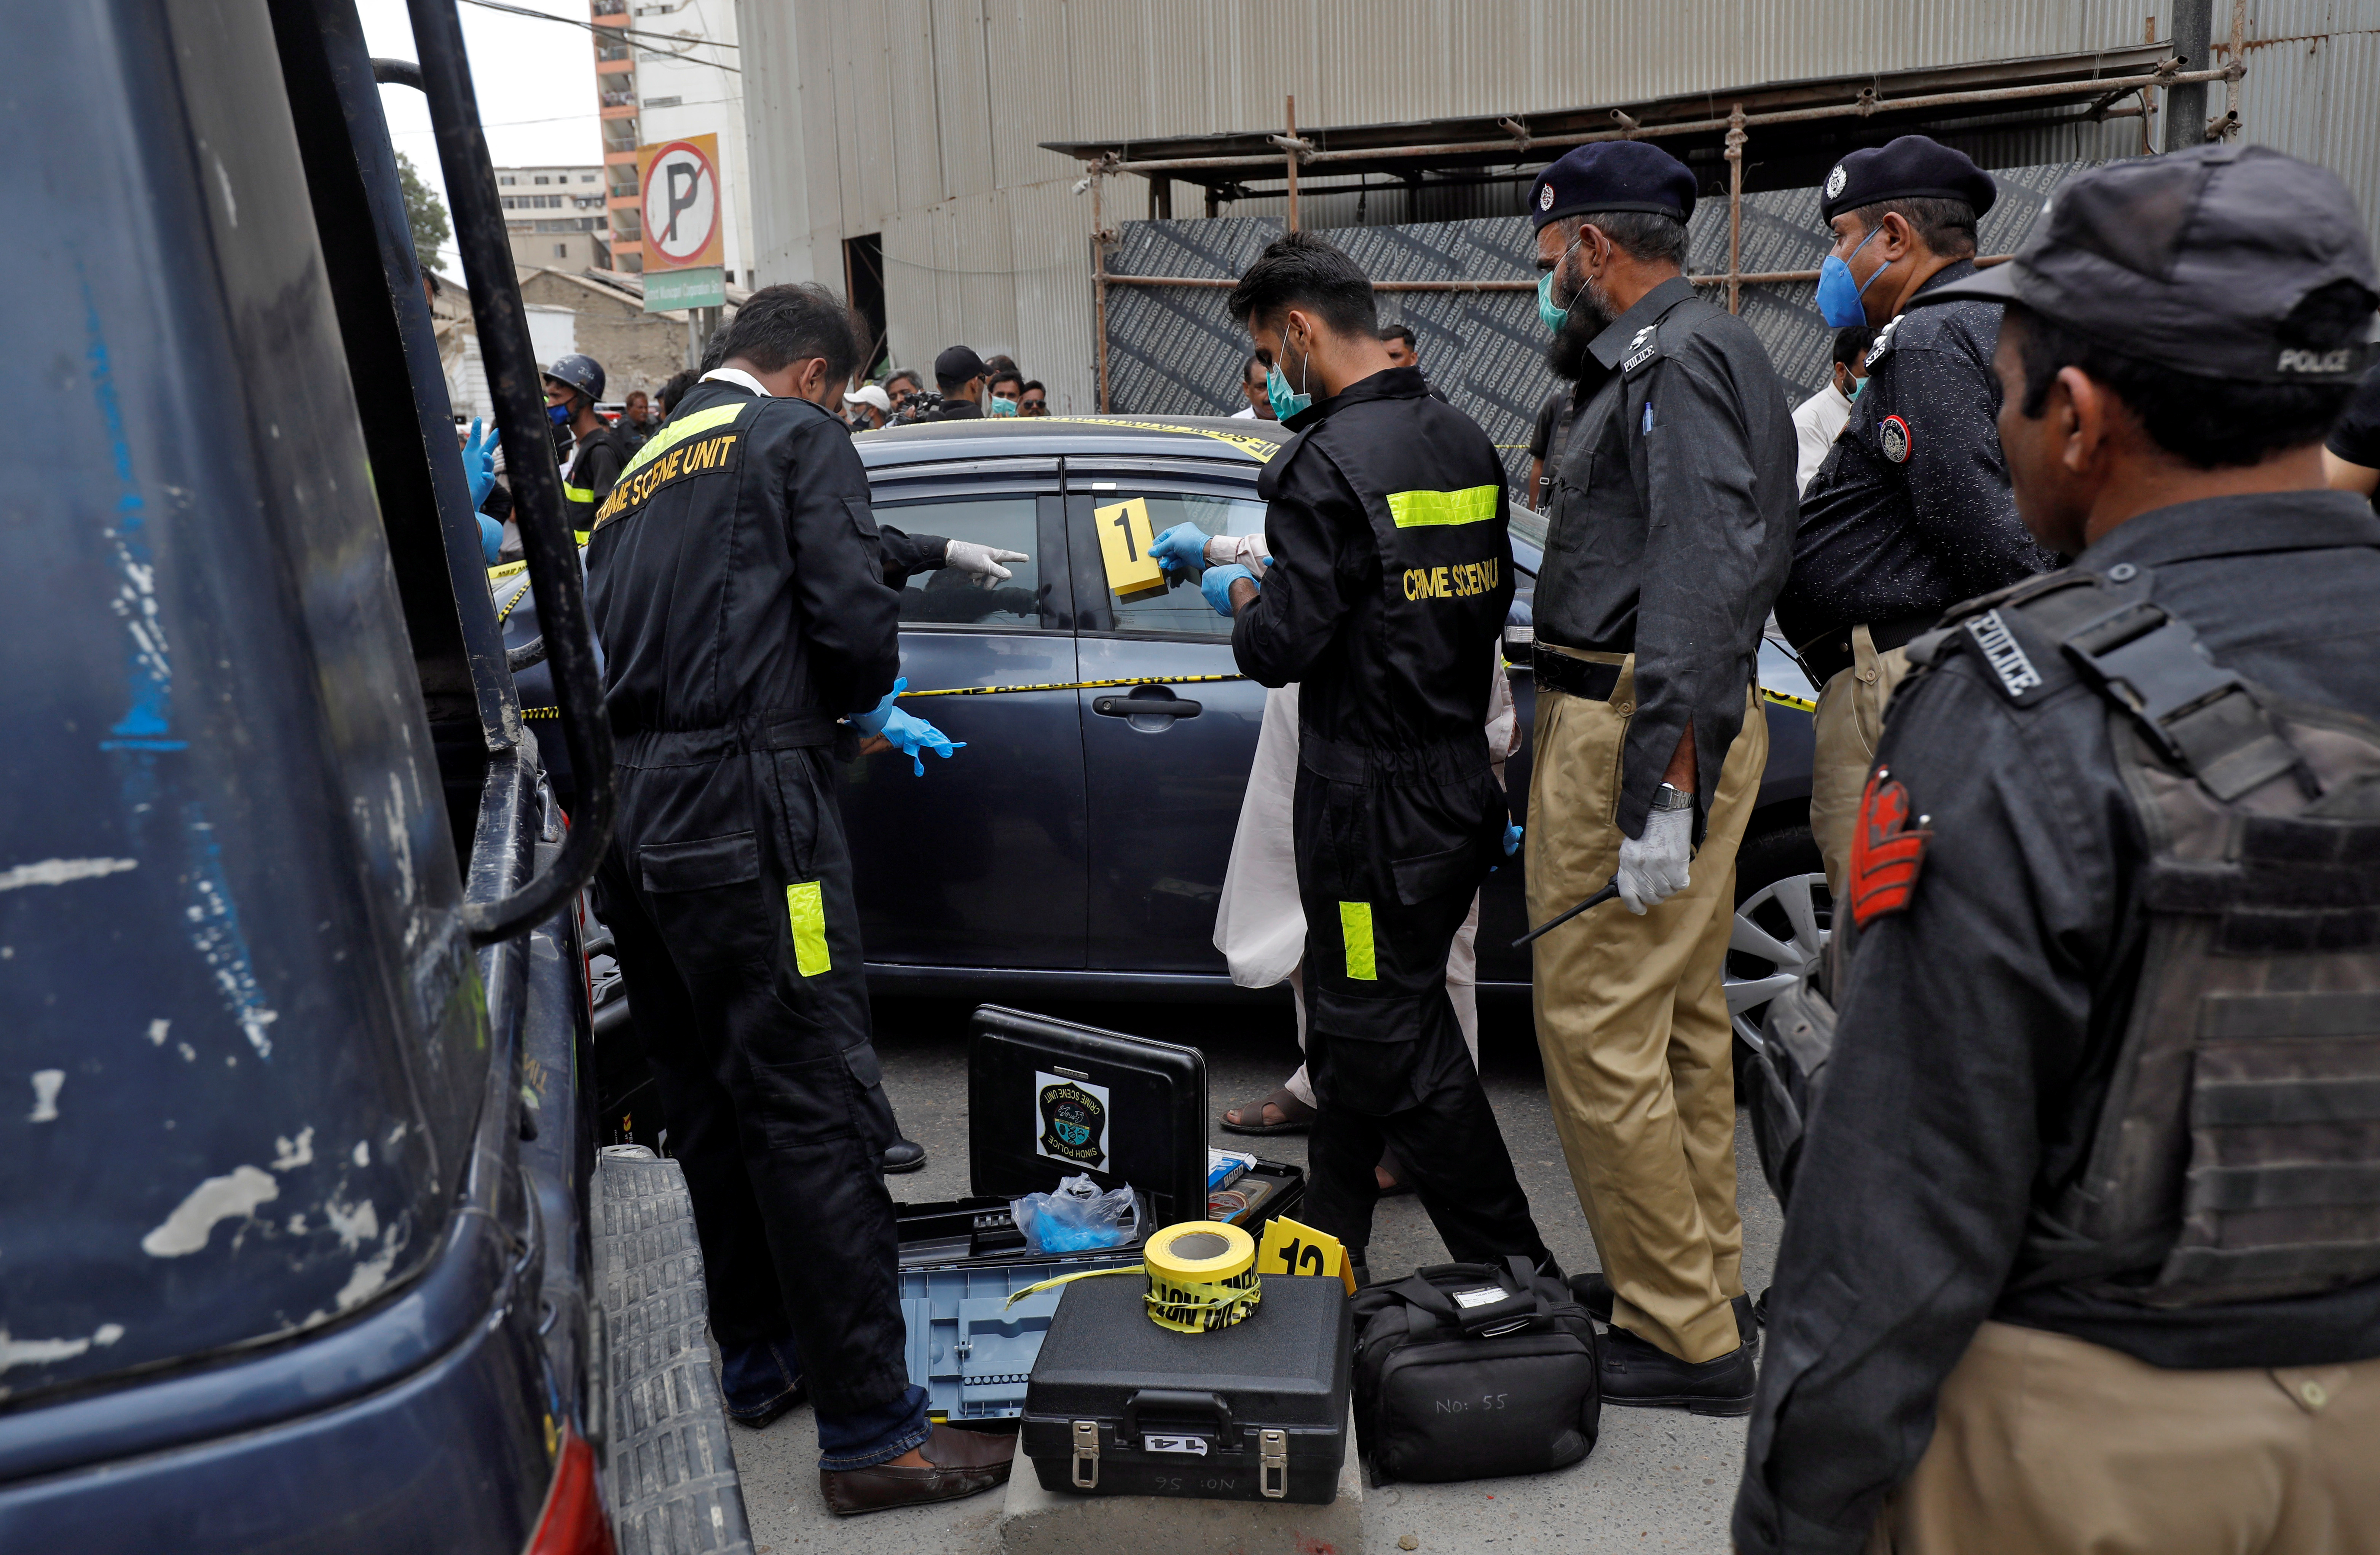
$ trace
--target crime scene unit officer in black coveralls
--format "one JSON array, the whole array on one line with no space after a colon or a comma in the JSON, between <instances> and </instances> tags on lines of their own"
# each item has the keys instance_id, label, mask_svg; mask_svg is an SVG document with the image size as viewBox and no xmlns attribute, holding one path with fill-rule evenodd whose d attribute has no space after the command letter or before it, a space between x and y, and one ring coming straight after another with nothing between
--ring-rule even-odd
<instances>
[{"instance_id":1,"label":"crime scene unit officer in black coveralls","mask_svg":"<svg viewBox=\"0 0 2380 1555\"><path fill-rule=\"evenodd\" d=\"M1540 924L1616 878L1627 911L1601 907L1534 943L1534 1013L1553 1114L1603 1270L1575 1282L1582 1299L1612 1323L1602 1383L1606 1402L1742 1414L1750 1407L1756 1326L1741 1282L1742 1224L1737 1211L1731 1036L1721 972L1732 924L1734 859L1766 766L1767 737L1754 682L1762 626L1784 573L1794 519L1796 439L1783 386L1749 326L1698 296L1682 271L1695 183L1684 165L1649 143L1619 141L1578 148L1546 168L1531 189L1544 319L1556 330L1549 363L1575 386L1570 432L1548 461L1553 480L1545 561L1535 594L1536 742L1525 845L1529 921Z\"/></svg>"},{"instance_id":2,"label":"crime scene unit officer in black coveralls","mask_svg":"<svg viewBox=\"0 0 2380 1555\"><path fill-rule=\"evenodd\" d=\"M1209 602L1232 608L1237 667L1268 688L1302 682L1293 840L1306 934L1307 1067L1318 1105L1310 1140L1308 1220L1364 1260L1378 1190L1373 1168L1390 1145L1452 1257L1472 1263L1524 1255L1549 1274L1559 1272L1536 1228L1444 985L1450 947L1487 873L1502 860L1508 814L1484 735L1491 655L1513 593L1503 470L1491 441L1470 418L1430 396L1421 372L1390 366L1367 276L1344 254L1316 235L1293 233L1270 244L1231 294L1229 309L1271 362L1268 392L1292 438L1268 464L1258 482L1273 560L1260 588L1243 565L1208 568L1201 582Z\"/></svg>"},{"instance_id":3,"label":"crime scene unit officer in black coveralls","mask_svg":"<svg viewBox=\"0 0 2380 1555\"><path fill-rule=\"evenodd\" d=\"M594 406L602 394L606 376L601 363L583 354L572 353L558 358L542 377L549 415L556 428L571 439L563 485L566 514L575 536L582 546L592 525L597 506L607 497L632 452L627 436L602 418Z\"/></svg>"},{"instance_id":4,"label":"crime scene unit officer in black coveralls","mask_svg":"<svg viewBox=\"0 0 2380 1555\"><path fill-rule=\"evenodd\" d=\"M1840 904L1854 816L1890 693L1908 665L1900 648L1957 603L2055 566L2018 522L1996 428L1998 386L1990 363L2000 309L1981 299L1918 308L1929 293L1975 274L1976 221L1996 203L1996 183L1963 153L1914 134L1845 156L1823 185L1820 212L1834 235L1816 298L1829 326L1882 326L1865 358L1867 379L1848 424L1803 495L1791 574L1776 606L1777 621L1818 684L1810 817L1836 901Z\"/></svg>"},{"instance_id":5,"label":"crime scene unit officer in black coveralls","mask_svg":"<svg viewBox=\"0 0 2380 1555\"><path fill-rule=\"evenodd\" d=\"M589 609L605 653L606 706L616 734L620 825L598 876L598 912L614 934L638 1031L691 1193L731 1412L759 1424L808 1391L816 1404L824 1496L842 1513L971 1494L1005 1479L1014 1441L930 1425L924 1391L909 1384L896 1279L896 1221L877 1162L895 1134L874 1050L850 864L835 796L833 762L858 748L849 717L878 708L897 676L896 594L886 585L864 468L835 410L861 350L848 310L817 286L770 286L753 295L726 331L724 364L687 393L601 509L589 552Z\"/></svg>"},{"instance_id":6,"label":"crime scene unit officer in black coveralls","mask_svg":"<svg viewBox=\"0 0 2380 1555\"><path fill-rule=\"evenodd\" d=\"M2005 395L1998 421L2022 521L2069 568L1959 606L1944 628L1915 639L1864 796L1839 937L1834 1049L1792 1188L1770 1303L1772 1328L1732 1529L1738 1550L2339 1555L2380 1549L2380 524L2359 496L2323 489L2322 440L2364 364L2376 281L2360 212L2332 173L2257 146L2212 145L2081 173L2062 186L2016 259L1935 295L2006 304L1995 361Z\"/></svg>"}]
</instances>

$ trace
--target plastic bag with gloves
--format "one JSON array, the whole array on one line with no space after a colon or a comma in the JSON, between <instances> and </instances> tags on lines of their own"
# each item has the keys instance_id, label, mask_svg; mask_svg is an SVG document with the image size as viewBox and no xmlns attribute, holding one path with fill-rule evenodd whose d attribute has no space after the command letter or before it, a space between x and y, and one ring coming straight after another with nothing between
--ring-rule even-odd
<instances>
[{"instance_id":1,"label":"plastic bag with gloves","mask_svg":"<svg viewBox=\"0 0 2380 1555\"><path fill-rule=\"evenodd\" d=\"M1062 1178L1054 1193L1032 1193L1010 1203L1011 1217L1035 1254L1113 1248L1131 1245L1144 1235L1148 1215L1136 1192L1128 1184L1104 1192L1088 1174Z\"/></svg>"},{"instance_id":2,"label":"plastic bag with gloves","mask_svg":"<svg viewBox=\"0 0 2380 1555\"><path fill-rule=\"evenodd\" d=\"M945 760L956 750L964 748L966 742L951 741L934 726L898 708L894 704L908 683L905 676L872 711L850 716L846 721L865 734L882 737L903 754L912 757L915 775L923 776L922 751L929 750Z\"/></svg>"},{"instance_id":3,"label":"plastic bag with gloves","mask_svg":"<svg viewBox=\"0 0 2380 1555\"><path fill-rule=\"evenodd\" d=\"M1689 886L1694 811L1692 807L1675 810L1656 810L1648 813L1641 837L1621 839L1616 881L1621 900L1631 912L1642 916L1649 908Z\"/></svg>"},{"instance_id":4,"label":"plastic bag with gloves","mask_svg":"<svg viewBox=\"0 0 2380 1555\"><path fill-rule=\"evenodd\" d=\"M950 539L945 548L944 566L972 574L969 582L979 588L993 589L1012 579L1013 574L1006 563L1030 562L1031 559L1026 553L991 547L960 539Z\"/></svg>"}]
</instances>

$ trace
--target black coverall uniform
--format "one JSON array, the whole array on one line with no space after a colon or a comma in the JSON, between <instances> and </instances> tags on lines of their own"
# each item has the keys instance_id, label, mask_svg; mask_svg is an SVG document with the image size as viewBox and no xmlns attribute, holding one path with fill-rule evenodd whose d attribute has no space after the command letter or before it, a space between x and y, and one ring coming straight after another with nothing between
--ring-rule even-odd
<instances>
[{"instance_id":1,"label":"black coverall uniform","mask_svg":"<svg viewBox=\"0 0 2380 1555\"><path fill-rule=\"evenodd\" d=\"M1904 907L1861 924L1840 995L1835 1047L1802 1153L1768 1304L1771 1325L1731 1531L1743 1552L1862 1550L1883 1497L1910 1475L1929 1444L1939 1390L1985 1320L2071 1336L2167 1369L2319 1367L2380 1356L2380 1281L2289 1299L2157 1308L2103 1296L2085 1284L2010 1289L2034 1205L2051 1206L2088 1157L2143 962L2150 847L2123 792L2109 732L2127 729L2097 692L2071 683L2038 698L2013 693L1969 631L1955 630L1896 693L1876 763L1907 790L1907 825L1931 830ZM2198 500L2136 516L2091 547L2074 565L2134 585L2192 627L2210 656L2274 696L2380 719L2380 523L2359 496L2299 491Z\"/></svg>"},{"instance_id":2,"label":"black coverall uniform","mask_svg":"<svg viewBox=\"0 0 2380 1555\"><path fill-rule=\"evenodd\" d=\"M1321 1108L1311 1137L1308 1220L1359 1253L1368 1242L1382 1145L1392 1145L1451 1253L1468 1262L1522 1254L1551 1266L1444 988L1448 952L1479 884L1499 862L1507 810L1483 735L1488 684L1479 667L1500 633L1513 591L1503 470L1491 442L1468 417L1430 397L1416 368L1378 372L1283 423L1297 435L1269 461L1258 485L1274 559L1257 601L1236 616L1232 644L1240 670L1270 688L1301 681L1300 759L1293 801L1294 848L1306 931L1307 1067Z\"/></svg>"},{"instance_id":3,"label":"black coverall uniform","mask_svg":"<svg viewBox=\"0 0 2380 1555\"><path fill-rule=\"evenodd\" d=\"M582 544L593 524L597 510L612 491L630 456L623 448L626 437L617 428L604 425L577 439L571 469L563 483L565 509L571 529Z\"/></svg>"},{"instance_id":4,"label":"black coverall uniform","mask_svg":"<svg viewBox=\"0 0 2380 1555\"><path fill-rule=\"evenodd\" d=\"M635 461L600 512L589 556L590 610L605 656L606 706L616 736L620 824L598 876L599 912L614 933L635 1017L694 1201L714 1329L723 1344L793 1337L821 1416L885 1409L907 1390L894 1214L876 1163L895 1134L870 1034L861 943L830 750L856 748L841 717L874 707L898 673L896 596L887 585L864 469L844 426L817 405L717 381L698 384Z\"/></svg>"}]
</instances>

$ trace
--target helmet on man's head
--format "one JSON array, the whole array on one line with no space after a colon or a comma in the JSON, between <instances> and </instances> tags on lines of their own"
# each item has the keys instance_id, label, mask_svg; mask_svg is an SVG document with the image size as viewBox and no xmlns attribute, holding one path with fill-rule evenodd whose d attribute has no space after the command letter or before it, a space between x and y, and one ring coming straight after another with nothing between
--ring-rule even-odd
<instances>
[{"instance_id":1,"label":"helmet on man's head","mask_svg":"<svg viewBox=\"0 0 2380 1555\"><path fill-rule=\"evenodd\" d=\"M558 357L542 375L547 380L559 382L588 398L590 403L601 400L606 375L601 365L591 357L582 354L573 353Z\"/></svg>"}]
</instances>

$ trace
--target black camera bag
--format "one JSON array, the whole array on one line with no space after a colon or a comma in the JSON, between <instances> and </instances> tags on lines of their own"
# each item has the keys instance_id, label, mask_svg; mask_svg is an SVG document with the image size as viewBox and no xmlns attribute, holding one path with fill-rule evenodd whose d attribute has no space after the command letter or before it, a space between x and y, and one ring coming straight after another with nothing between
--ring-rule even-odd
<instances>
[{"instance_id":1,"label":"black camera bag","mask_svg":"<svg viewBox=\"0 0 2380 1555\"><path fill-rule=\"evenodd\" d=\"M1548 1472L1577 1463L1593 1449L1599 1432L1599 1338L1588 1313L1560 1281L1537 1275L1525 1259L1514 1257L1505 1266L1452 1264L1427 1267L1404 1281L1366 1287L1355 1298L1354 1402L1359 1443L1377 1483L1463 1480Z\"/></svg>"}]
</instances>

